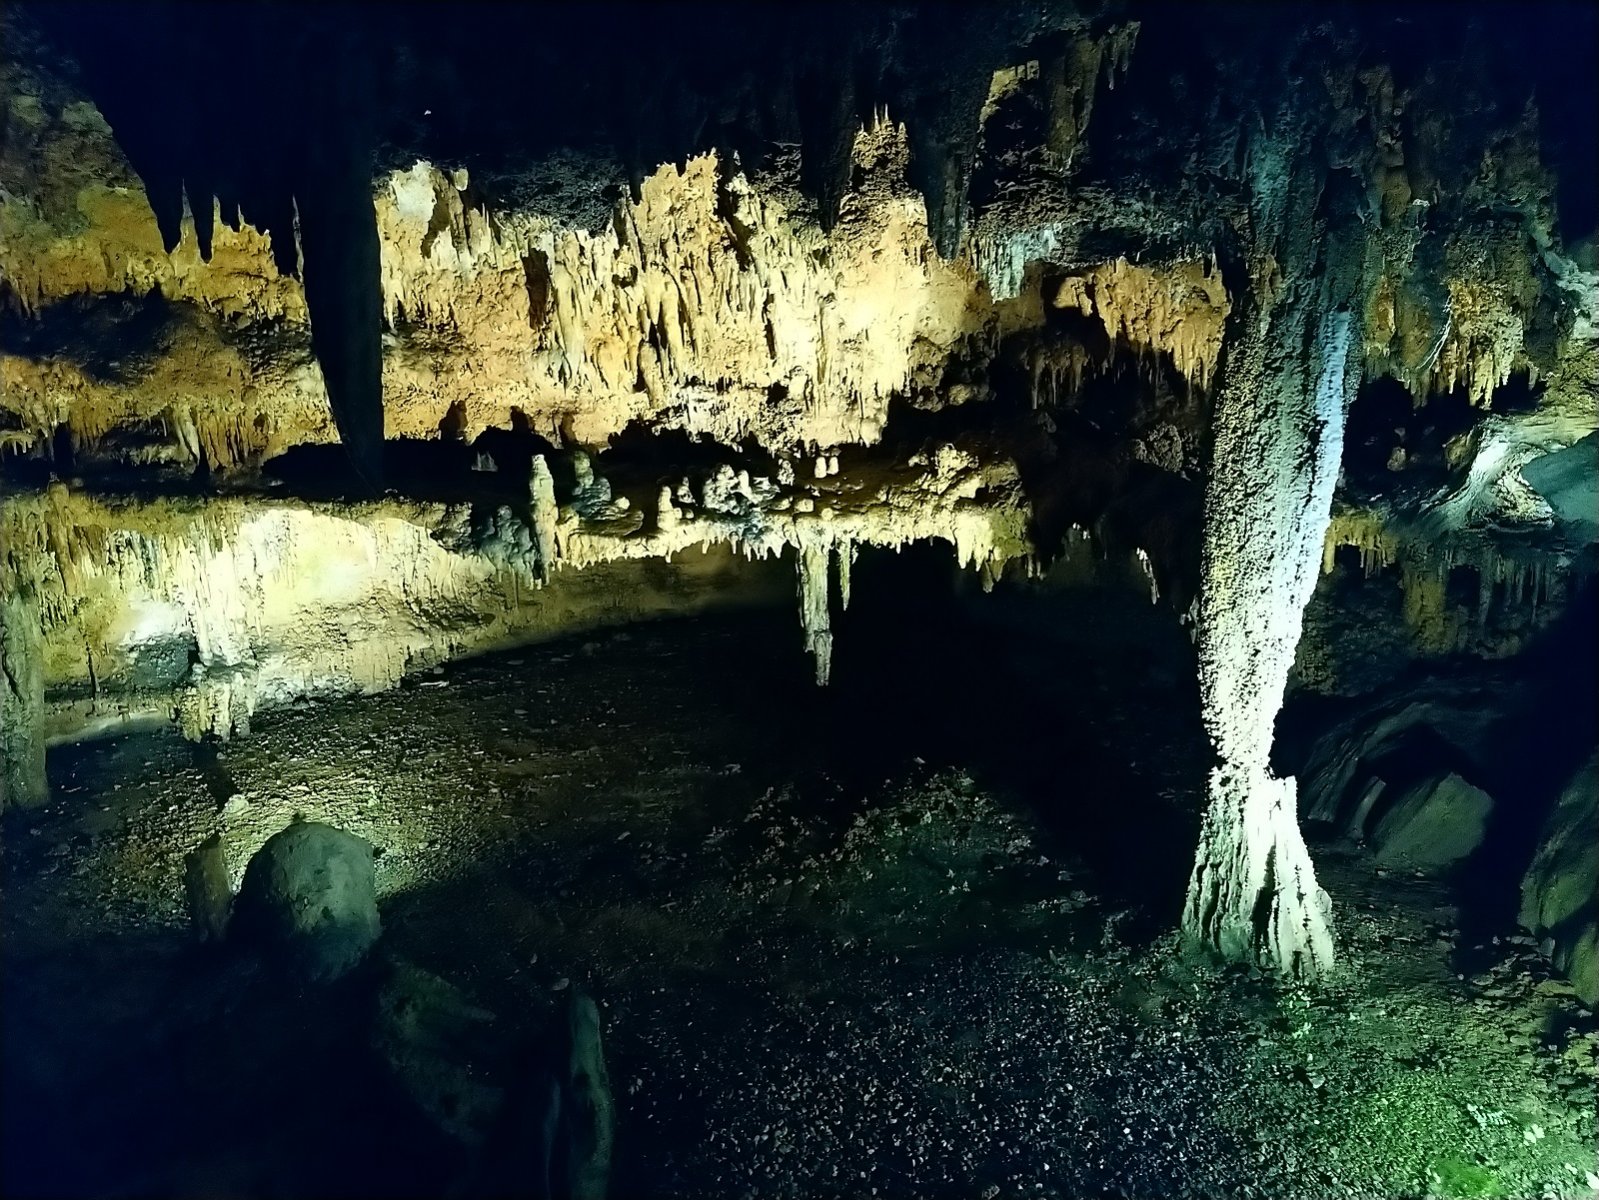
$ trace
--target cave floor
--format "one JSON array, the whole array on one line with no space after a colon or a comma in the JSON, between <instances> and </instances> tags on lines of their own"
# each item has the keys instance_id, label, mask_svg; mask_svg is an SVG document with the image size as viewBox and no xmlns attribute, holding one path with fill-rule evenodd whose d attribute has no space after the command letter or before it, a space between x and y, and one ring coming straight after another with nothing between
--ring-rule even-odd
<instances>
[{"instance_id":1,"label":"cave floor","mask_svg":"<svg viewBox=\"0 0 1599 1200\"><path fill-rule=\"evenodd\" d=\"M5 817L5 1194L208 1195L442 1194L470 1161L456 1133L478 1130L567 987L583 987L601 1003L619 1120L614 1195L1288 1196L1587 1195L1599 1186L1595 1147L1596 1028L1523 940L1461 945L1450 892L1437 881L1380 874L1350 848L1322 847L1317 861L1335 902L1347 970L1317 992L1276 992L1242 974L1207 972L1179 961L1169 940L1201 766L1188 693L1158 661L1104 669L1106 633L1086 622L1060 647L1006 657L981 638L938 635L936 651L892 662L839 647L834 691L814 692L791 613L679 621L463 662L382 696L310 704L260 718L252 734L213 753L166 735L129 735L52 754L53 805ZM236 881L250 852L297 813L354 831L375 843L386 934L371 970L319 991L292 987L244 953L193 947L182 922L182 854L221 829ZM468 1015L425 1046L374 1034L374 989L397 961L443 977Z\"/></svg>"}]
</instances>

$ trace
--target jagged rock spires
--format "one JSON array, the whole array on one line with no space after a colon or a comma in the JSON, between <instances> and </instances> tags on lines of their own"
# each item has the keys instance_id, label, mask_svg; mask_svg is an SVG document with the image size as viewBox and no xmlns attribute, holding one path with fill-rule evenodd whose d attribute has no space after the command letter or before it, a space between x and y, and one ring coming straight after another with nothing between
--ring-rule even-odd
<instances>
[{"instance_id":1,"label":"jagged rock spires","mask_svg":"<svg viewBox=\"0 0 1599 1200\"><path fill-rule=\"evenodd\" d=\"M558 554L557 531L559 516L555 496L553 476L544 455L535 455L532 460L529 483L530 525L533 536L533 547L537 558L536 569L540 580L547 583Z\"/></svg>"},{"instance_id":2,"label":"jagged rock spires","mask_svg":"<svg viewBox=\"0 0 1599 1200\"><path fill-rule=\"evenodd\" d=\"M829 568L832 551L831 542L813 535L801 540L798 551L798 589L801 623L804 630L806 651L813 656L817 686L824 686L829 682L833 636L830 623L829 602Z\"/></svg>"}]
</instances>

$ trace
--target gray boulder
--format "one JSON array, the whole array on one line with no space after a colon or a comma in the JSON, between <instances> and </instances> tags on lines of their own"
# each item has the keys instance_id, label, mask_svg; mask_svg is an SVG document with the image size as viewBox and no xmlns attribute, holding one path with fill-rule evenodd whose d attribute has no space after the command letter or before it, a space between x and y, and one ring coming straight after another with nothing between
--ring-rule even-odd
<instances>
[{"instance_id":1,"label":"gray boulder","mask_svg":"<svg viewBox=\"0 0 1599 1200\"><path fill-rule=\"evenodd\" d=\"M1494 802L1490 795L1453 772L1425 779L1405 789L1384 807L1369 836L1378 862L1435 871L1464 861L1481 846Z\"/></svg>"},{"instance_id":2,"label":"gray boulder","mask_svg":"<svg viewBox=\"0 0 1599 1200\"><path fill-rule=\"evenodd\" d=\"M359 963L382 932L376 900L373 847L363 839L322 823L300 822L269 838L247 865L235 908L234 927L241 935L261 941L309 978L322 981L338 978Z\"/></svg>"},{"instance_id":3,"label":"gray boulder","mask_svg":"<svg viewBox=\"0 0 1599 1200\"><path fill-rule=\"evenodd\" d=\"M1594 755L1574 776L1546 821L1537 851L1521 885L1520 922L1537 936L1553 942L1552 962L1569 977L1579 997L1590 1007L1599 1006L1599 754Z\"/></svg>"}]
</instances>

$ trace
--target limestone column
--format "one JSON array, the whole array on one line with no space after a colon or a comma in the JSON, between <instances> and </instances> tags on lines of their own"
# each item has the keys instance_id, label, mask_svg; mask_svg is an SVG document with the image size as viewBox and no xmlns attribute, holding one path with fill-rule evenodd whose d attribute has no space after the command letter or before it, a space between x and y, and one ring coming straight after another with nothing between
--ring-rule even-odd
<instances>
[{"instance_id":1,"label":"limestone column","mask_svg":"<svg viewBox=\"0 0 1599 1200\"><path fill-rule=\"evenodd\" d=\"M48 795L42 722L44 707L43 639L42 617L29 587L13 587L0 597L0 810L10 806L27 807L46 803Z\"/></svg>"},{"instance_id":2,"label":"limestone column","mask_svg":"<svg viewBox=\"0 0 1599 1200\"><path fill-rule=\"evenodd\" d=\"M1358 378L1359 322L1348 309L1358 271L1353 245L1329 235L1319 210L1322 190L1303 142L1256 146L1252 164L1253 282L1238 340L1229 351L1213 409L1213 447L1205 500L1197 638L1203 717L1217 757L1208 781L1208 802L1182 920L1186 942L1291 978L1311 978L1331 966L1334 952L1329 899L1319 885L1299 827L1295 781L1274 776L1268 764L1275 726L1302 629L1303 613L1318 577L1341 455L1346 411Z\"/></svg>"}]
</instances>

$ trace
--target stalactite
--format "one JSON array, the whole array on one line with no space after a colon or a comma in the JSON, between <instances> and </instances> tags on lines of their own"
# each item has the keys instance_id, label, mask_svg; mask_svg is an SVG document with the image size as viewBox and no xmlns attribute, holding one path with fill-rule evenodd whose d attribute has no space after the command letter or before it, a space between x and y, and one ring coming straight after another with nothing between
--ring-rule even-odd
<instances>
[{"instance_id":1,"label":"stalactite","mask_svg":"<svg viewBox=\"0 0 1599 1200\"><path fill-rule=\"evenodd\" d=\"M1159 368L1155 355L1168 355L1174 368L1192 385L1208 391L1221 352L1223 333L1233 305L1217 269L1207 260L1191 259L1160 266L1135 265L1123 258L1062 280L1052 301L1056 308L1071 308L1101 321L1109 340L1108 362L1115 365L1121 343L1135 354L1135 368L1141 377L1152 378Z\"/></svg>"},{"instance_id":2,"label":"stalactite","mask_svg":"<svg viewBox=\"0 0 1599 1200\"><path fill-rule=\"evenodd\" d=\"M536 558L536 568L541 581L548 582L558 556L558 534L559 514L556 502L553 477L544 455L534 455L530 468L529 489L530 524Z\"/></svg>"},{"instance_id":3,"label":"stalactite","mask_svg":"<svg viewBox=\"0 0 1599 1200\"><path fill-rule=\"evenodd\" d=\"M804 631L805 650L813 656L817 686L826 686L830 677L833 634L831 630L829 607L829 562L833 548L824 535L812 535L801 540L798 550L798 590L801 623Z\"/></svg>"}]
</instances>

